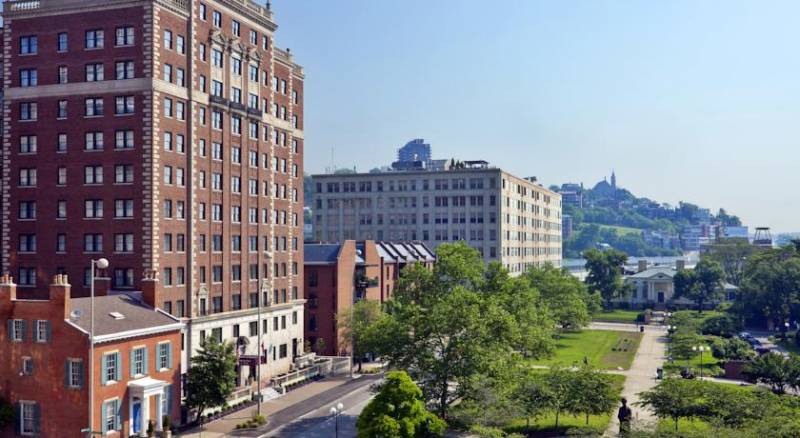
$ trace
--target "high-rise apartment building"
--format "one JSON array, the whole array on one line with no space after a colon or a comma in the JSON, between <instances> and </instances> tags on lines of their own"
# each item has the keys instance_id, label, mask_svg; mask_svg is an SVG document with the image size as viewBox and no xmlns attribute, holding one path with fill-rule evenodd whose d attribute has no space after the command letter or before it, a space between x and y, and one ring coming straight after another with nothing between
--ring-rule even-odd
<instances>
[{"instance_id":1,"label":"high-rise apartment building","mask_svg":"<svg viewBox=\"0 0 800 438\"><path fill-rule=\"evenodd\" d=\"M316 240L334 242L349 240L421 241L433 248L444 242L465 241L481 253L485 261L500 261L511 273L519 273L530 267L550 263L559 266L561 259L561 196L531 180L516 177L500 169L490 167L484 161L474 161L439 171L403 171L361 174L329 174L313 176L313 221Z\"/></svg>"},{"instance_id":2,"label":"high-rise apartment building","mask_svg":"<svg viewBox=\"0 0 800 438\"><path fill-rule=\"evenodd\" d=\"M186 322L184 355L195 350L205 335L238 342L242 356L266 351L270 374L285 371L303 344L302 244L303 68L294 63L290 51L274 47L276 26L269 8L250 0L15 0L3 2L3 79L2 270L15 276L19 297L38 298L53 274L69 274L76 297L88 294L90 260L105 257L111 265L101 276L110 276L114 292L139 292L144 272L157 272L161 287L159 307ZM267 336L261 343L256 338L260 332Z\"/></svg>"}]
</instances>

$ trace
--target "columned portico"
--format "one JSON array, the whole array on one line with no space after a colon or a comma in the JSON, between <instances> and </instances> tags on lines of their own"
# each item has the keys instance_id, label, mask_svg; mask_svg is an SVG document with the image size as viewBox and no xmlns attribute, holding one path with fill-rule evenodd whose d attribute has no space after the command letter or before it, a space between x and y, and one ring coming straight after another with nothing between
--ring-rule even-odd
<instances>
[{"instance_id":1,"label":"columned portico","mask_svg":"<svg viewBox=\"0 0 800 438\"><path fill-rule=\"evenodd\" d=\"M154 422L155 420L155 430L159 432L163 430L163 402L165 395L164 390L166 382L147 377L128 382L129 413L130 425L129 432L129 436L134 436L145 437L147 432L148 425L151 420L150 403L151 397L154 397L155 405Z\"/></svg>"}]
</instances>

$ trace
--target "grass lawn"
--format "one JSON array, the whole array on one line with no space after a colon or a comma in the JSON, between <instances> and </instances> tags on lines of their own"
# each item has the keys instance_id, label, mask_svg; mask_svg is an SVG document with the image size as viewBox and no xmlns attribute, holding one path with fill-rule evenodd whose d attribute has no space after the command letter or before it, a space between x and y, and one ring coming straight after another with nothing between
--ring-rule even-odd
<instances>
[{"instance_id":1,"label":"grass lawn","mask_svg":"<svg viewBox=\"0 0 800 438\"><path fill-rule=\"evenodd\" d=\"M581 436L596 434L602 434L608 426L612 414L616 414L616 407L612 412L602 415L590 415L588 426L585 415L574 416L569 414L562 413L559 417L559 425L557 429L555 426L555 413L548 413L539 417L530 419L530 425L527 426L528 422L524 419L520 419L514 420L510 426L505 428L505 432L514 432L536 437L549 437L562 436L566 435L568 430L572 429L574 433L576 428L582 432ZM621 392L626 377L619 375L609 375L618 391Z\"/></svg>"},{"instance_id":2,"label":"grass lawn","mask_svg":"<svg viewBox=\"0 0 800 438\"><path fill-rule=\"evenodd\" d=\"M710 433L714 431L712 425L707 422L697 419L680 419L678 422L678 433L691 433L695 434L704 433ZM658 421L657 431L663 433L674 433L675 429L675 422L671 419L662 419Z\"/></svg>"},{"instance_id":3,"label":"grass lawn","mask_svg":"<svg viewBox=\"0 0 800 438\"><path fill-rule=\"evenodd\" d=\"M624 332L600 330L565 331L556 341L556 350L554 356L549 358L532 362L536 365L553 365L560 364L566 366L579 365L583 363L584 357L587 357L591 365L599 369L629 369L643 335L638 332Z\"/></svg>"},{"instance_id":4,"label":"grass lawn","mask_svg":"<svg viewBox=\"0 0 800 438\"><path fill-rule=\"evenodd\" d=\"M681 359L674 359L673 363L665 362L664 367L665 372L669 374L674 373L679 373L681 369L688 366L692 370L699 376L701 365L701 357L699 353L694 355L694 356L687 360ZM722 375L724 371L722 368L722 362L714 357L710 351L707 351L702 354L702 364L703 376L705 377ZM711 341L706 341L706 345L710 348Z\"/></svg>"},{"instance_id":5,"label":"grass lawn","mask_svg":"<svg viewBox=\"0 0 800 438\"><path fill-rule=\"evenodd\" d=\"M620 309L615 309L611 310L602 310L596 314L592 315L592 319L596 321L618 322L623 323L629 323L634 324L637 320L637 318L641 311Z\"/></svg>"}]
</instances>

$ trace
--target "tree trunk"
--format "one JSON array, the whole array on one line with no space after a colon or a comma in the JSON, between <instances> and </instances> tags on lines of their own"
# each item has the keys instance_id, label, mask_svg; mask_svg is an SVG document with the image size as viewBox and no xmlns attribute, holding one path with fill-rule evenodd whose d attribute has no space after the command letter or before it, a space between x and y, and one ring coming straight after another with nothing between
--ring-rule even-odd
<instances>
[{"instance_id":1,"label":"tree trunk","mask_svg":"<svg viewBox=\"0 0 800 438\"><path fill-rule=\"evenodd\" d=\"M556 410L555 413L556 414L555 421L555 428L558 429L559 422L559 418L560 410Z\"/></svg>"},{"instance_id":2,"label":"tree trunk","mask_svg":"<svg viewBox=\"0 0 800 438\"><path fill-rule=\"evenodd\" d=\"M447 401L447 393L448 389L447 380L444 380L443 385L441 389L442 392L440 396L439 416L443 421L446 417Z\"/></svg>"},{"instance_id":3,"label":"tree trunk","mask_svg":"<svg viewBox=\"0 0 800 438\"><path fill-rule=\"evenodd\" d=\"M586 425L590 424L589 423L589 416L590 416L588 412L586 414Z\"/></svg>"},{"instance_id":4,"label":"tree trunk","mask_svg":"<svg viewBox=\"0 0 800 438\"><path fill-rule=\"evenodd\" d=\"M675 430L677 433L678 429L678 423L679 419L678 417L674 417L675 425Z\"/></svg>"}]
</instances>

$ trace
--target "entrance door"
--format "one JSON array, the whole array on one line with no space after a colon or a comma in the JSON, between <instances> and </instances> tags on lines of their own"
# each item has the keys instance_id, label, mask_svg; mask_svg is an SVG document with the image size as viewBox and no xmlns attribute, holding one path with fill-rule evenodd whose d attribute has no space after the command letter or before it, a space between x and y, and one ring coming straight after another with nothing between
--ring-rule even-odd
<instances>
[{"instance_id":1,"label":"entrance door","mask_svg":"<svg viewBox=\"0 0 800 438\"><path fill-rule=\"evenodd\" d=\"M292 339L292 358L296 358L298 356L297 351L297 338L293 338L295 339Z\"/></svg>"},{"instance_id":2,"label":"entrance door","mask_svg":"<svg viewBox=\"0 0 800 438\"><path fill-rule=\"evenodd\" d=\"M132 406L132 426L131 426L133 434L137 435L141 433L141 402L139 399L135 399Z\"/></svg>"},{"instance_id":3,"label":"entrance door","mask_svg":"<svg viewBox=\"0 0 800 438\"><path fill-rule=\"evenodd\" d=\"M665 297L664 292L659 291L661 292L658 292L658 303L664 303L664 301Z\"/></svg>"}]
</instances>

